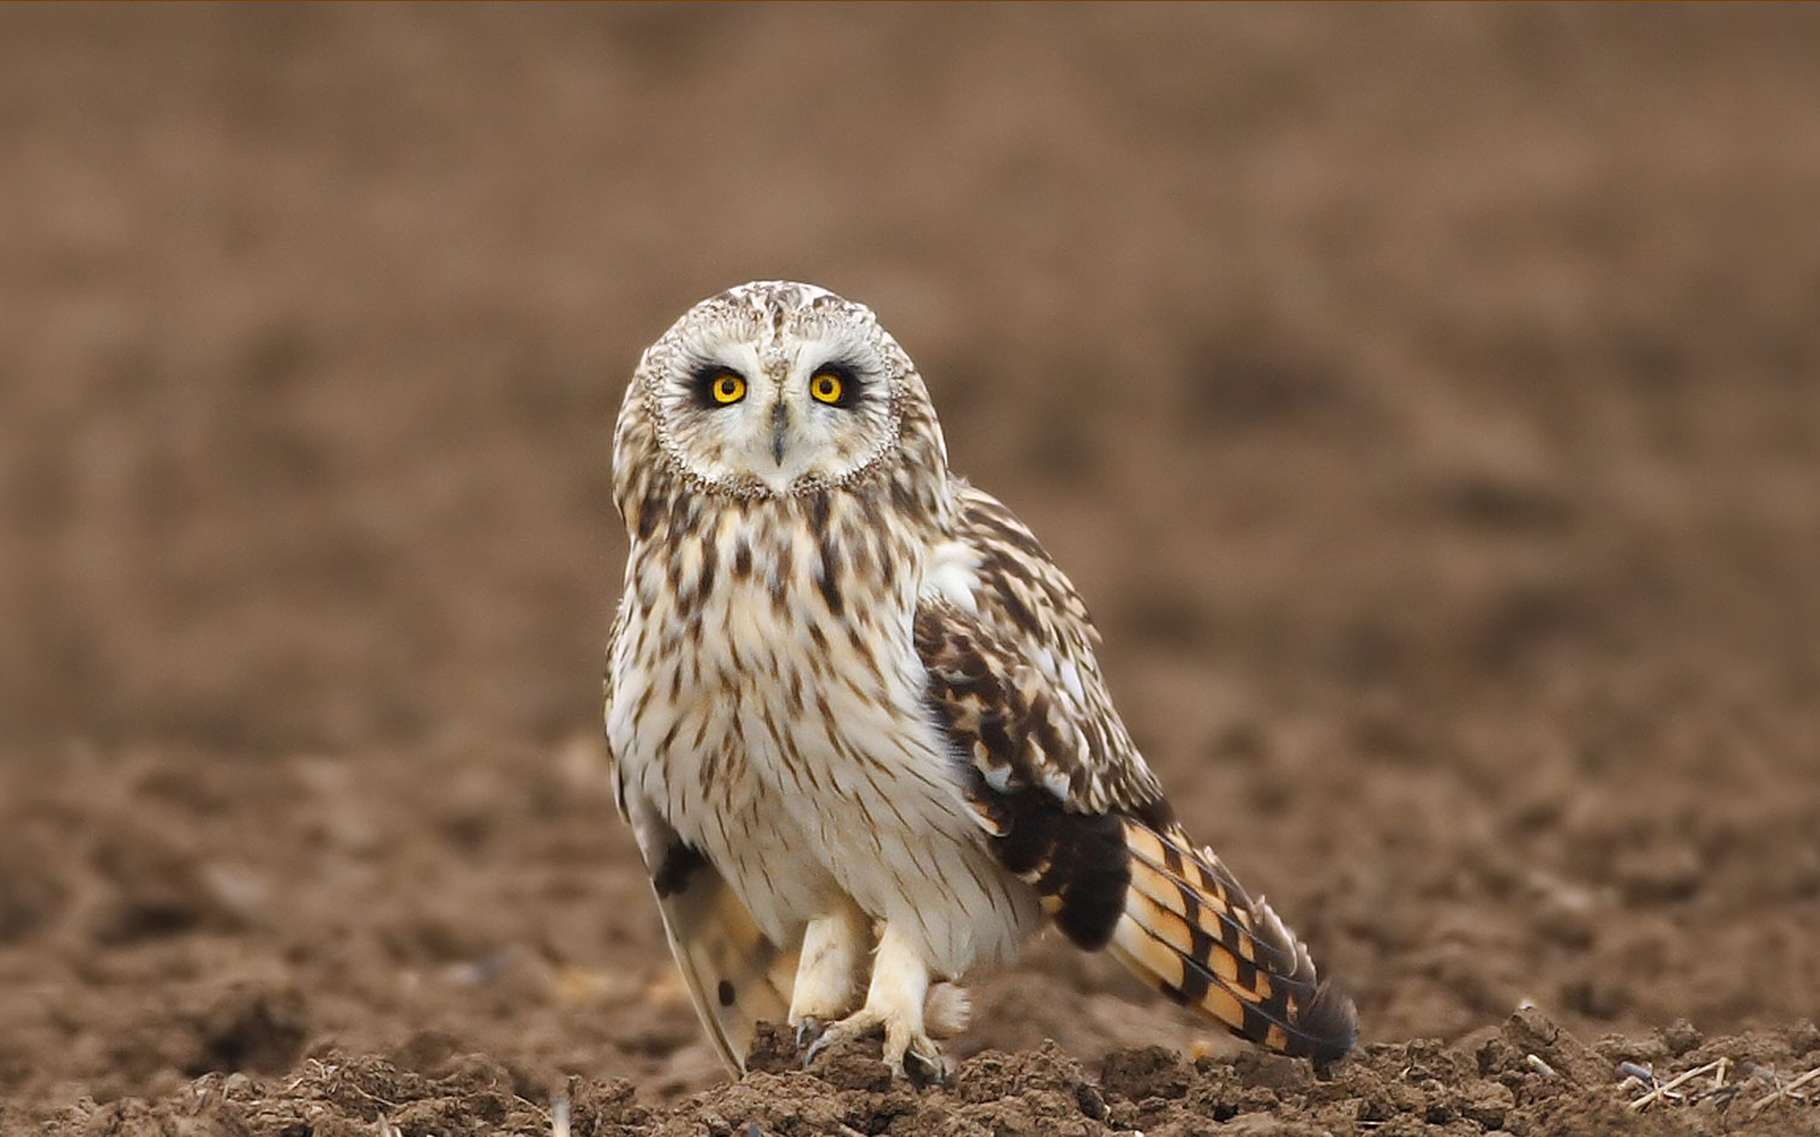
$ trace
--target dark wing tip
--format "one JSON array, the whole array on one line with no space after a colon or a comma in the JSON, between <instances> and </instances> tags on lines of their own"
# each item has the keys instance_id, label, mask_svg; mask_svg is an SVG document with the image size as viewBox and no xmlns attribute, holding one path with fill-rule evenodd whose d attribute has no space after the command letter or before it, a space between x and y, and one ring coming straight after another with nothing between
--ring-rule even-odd
<instances>
[{"instance_id":1,"label":"dark wing tip","mask_svg":"<svg viewBox=\"0 0 1820 1137\"><path fill-rule=\"evenodd\" d=\"M1338 985L1329 980L1319 984L1311 1000L1299 1010L1295 1025L1302 1036L1308 1057L1318 1064L1334 1063L1346 1057L1357 1043L1358 1023L1356 1007L1353 1001Z\"/></svg>"},{"instance_id":2,"label":"dark wing tip","mask_svg":"<svg viewBox=\"0 0 1820 1137\"><path fill-rule=\"evenodd\" d=\"M1259 940L1277 957L1277 976L1311 995L1299 1005L1294 1015L1289 1052L1310 1058L1322 1066L1342 1059L1356 1046L1358 1031L1357 1011L1354 1002L1332 979L1320 979L1308 950L1260 895L1250 906Z\"/></svg>"}]
</instances>

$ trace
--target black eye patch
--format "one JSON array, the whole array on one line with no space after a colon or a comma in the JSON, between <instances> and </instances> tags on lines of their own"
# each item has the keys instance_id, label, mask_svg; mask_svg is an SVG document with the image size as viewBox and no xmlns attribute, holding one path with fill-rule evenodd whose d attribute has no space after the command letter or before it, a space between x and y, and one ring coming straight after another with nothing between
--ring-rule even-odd
<instances>
[{"instance_id":1,"label":"black eye patch","mask_svg":"<svg viewBox=\"0 0 1820 1137\"><path fill-rule=\"evenodd\" d=\"M717 408L727 404L715 397L716 386L724 379L730 377L736 381L742 397L746 386L746 380L741 372L724 364L711 361L704 361L695 365L689 372L688 386L697 405L706 408Z\"/></svg>"},{"instance_id":2,"label":"black eye patch","mask_svg":"<svg viewBox=\"0 0 1820 1137\"><path fill-rule=\"evenodd\" d=\"M865 395L870 385L868 380L862 376L859 370L846 362L836 360L823 363L812 370L810 382L812 386L821 375L832 375L839 383L841 394L837 402L830 405L849 406L858 401Z\"/></svg>"}]
</instances>

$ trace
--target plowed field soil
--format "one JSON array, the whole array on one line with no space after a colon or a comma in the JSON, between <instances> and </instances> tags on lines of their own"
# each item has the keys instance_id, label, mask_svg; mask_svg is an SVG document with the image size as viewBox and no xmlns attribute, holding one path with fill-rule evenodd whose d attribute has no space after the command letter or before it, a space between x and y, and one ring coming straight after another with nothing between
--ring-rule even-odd
<instances>
[{"instance_id":1,"label":"plowed field soil","mask_svg":"<svg viewBox=\"0 0 1820 1137\"><path fill-rule=\"evenodd\" d=\"M26 8L0 18L0 1131L65 1134L547 1133L558 1101L582 1134L1820 1133L1820 1105L1778 1093L1820 1061L1820 119L1820 12L1802 7L1063 8ZM1077 581L1102 627L1113 693L1190 829L1278 908L1358 999L1365 1046L1332 1072L1237 1050L1097 960L1045 941L1015 970L981 978L956 1081L940 1091L892 1085L862 1049L804 1074L778 1038L746 1082L725 1084L671 968L644 877L603 778L597 676L625 546L607 497L609 424L638 351L697 298L755 277L809 278L872 304L929 378L955 467L1017 509ZM1657 1102L1618 1063L1669 1077L1723 1060Z\"/></svg>"}]
</instances>

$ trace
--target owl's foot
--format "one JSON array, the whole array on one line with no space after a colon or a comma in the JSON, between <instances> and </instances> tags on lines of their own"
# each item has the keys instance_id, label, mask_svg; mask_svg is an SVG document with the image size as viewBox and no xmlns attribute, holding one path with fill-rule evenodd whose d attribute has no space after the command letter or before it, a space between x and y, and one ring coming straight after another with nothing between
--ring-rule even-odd
<instances>
[{"instance_id":1,"label":"owl's foot","mask_svg":"<svg viewBox=\"0 0 1820 1137\"><path fill-rule=\"evenodd\" d=\"M918 1086L944 1083L948 1074L948 1064L936 1043L918 1027L914 1029L905 1023L894 1022L877 1011L863 1009L844 1019L827 1026L814 1036L804 1055L803 1064L806 1069L824 1052L850 1040L862 1038L883 1029L885 1036L881 1058L896 1076L907 1078ZM805 1035L799 1026L799 1040Z\"/></svg>"},{"instance_id":2,"label":"owl's foot","mask_svg":"<svg viewBox=\"0 0 1820 1137\"><path fill-rule=\"evenodd\" d=\"M947 1075L947 1064L925 1028L925 1003L930 990L929 969L910 944L887 922L880 937L865 1005L858 1011L828 1026L811 1044L805 1056L806 1066L833 1045L863 1036L882 1027L885 1034L882 1058L896 1076L906 1076L920 1084L944 1081Z\"/></svg>"},{"instance_id":3,"label":"owl's foot","mask_svg":"<svg viewBox=\"0 0 1820 1137\"><path fill-rule=\"evenodd\" d=\"M810 1043L803 1055L803 1067L808 1068L825 1051L847 1041L860 1038L879 1029L884 1025L882 1016L865 1008L843 1019L825 1026L814 1019L813 1031L805 1031L804 1026L799 1026L797 1033L799 1045L808 1037Z\"/></svg>"},{"instance_id":4,"label":"owl's foot","mask_svg":"<svg viewBox=\"0 0 1820 1137\"><path fill-rule=\"evenodd\" d=\"M966 1033L971 1017L971 998L967 991L955 984L944 982L931 987L925 1003L925 1029L931 1038L952 1039ZM794 1038L798 1051L806 1048L822 1036L828 1025L819 1016L805 1015L795 1022Z\"/></svg>"}]
</instances>

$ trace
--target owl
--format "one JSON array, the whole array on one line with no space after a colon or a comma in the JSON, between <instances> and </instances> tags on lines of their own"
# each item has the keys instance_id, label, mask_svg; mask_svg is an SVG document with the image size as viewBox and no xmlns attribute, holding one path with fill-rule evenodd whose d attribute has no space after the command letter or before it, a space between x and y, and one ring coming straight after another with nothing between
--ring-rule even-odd
<instances>
[{"instance_id":1,"label":"owl","mask_svg":"<svg viewBox=\"0 0 1820 1137\"><path fill-rule=\"evenodd\" d=\"M604 719L617 805L636 836L673 954L706 1030L731 1071L740 1072L759 1021L789 1023L811 1062L832 1042L883 1031L883 1058L898 1075L938 1080L946 1069L936 1039L963 1026L962 978L978 969L1007 963L1048 924L1081 949L1106 952L1173 1000L1272 1050L1330 1062L1348 1053L1357 1033L1351 1001L1320 979L1307 951L1261 896L1250 897L1211 850L1191 843L1112 704L1095 652L1099 636L1077 591L1029 530L999 501L950 472L942 430L920 373L868 308L806 283L752 282L699 303L641 356L613 435L613 496L630 538L623 591L608 645Z\"/></svg>"}]
</instances>

